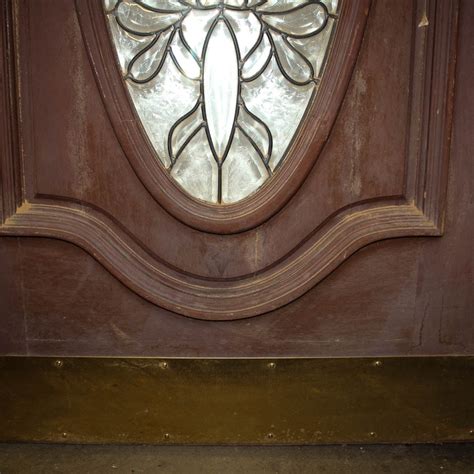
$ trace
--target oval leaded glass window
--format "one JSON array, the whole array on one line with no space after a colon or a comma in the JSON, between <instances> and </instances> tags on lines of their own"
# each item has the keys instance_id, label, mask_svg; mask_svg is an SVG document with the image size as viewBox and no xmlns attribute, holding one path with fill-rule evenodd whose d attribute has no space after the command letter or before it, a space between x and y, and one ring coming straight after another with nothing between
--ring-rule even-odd
<instances>
[{"instance_id":1,"label":"oval leaded glass window","mask_svg":"<svg viewBox=\"0 0 474 474\"><path fill-rule=\"evenodd\" d=\"M160 162L187 193L205 202L227 204L238 202L253 193L277 171L311 101L318 89L337 16L337 0L103 0L120 67L133 103Z\"/></svg>"}]
</instances>

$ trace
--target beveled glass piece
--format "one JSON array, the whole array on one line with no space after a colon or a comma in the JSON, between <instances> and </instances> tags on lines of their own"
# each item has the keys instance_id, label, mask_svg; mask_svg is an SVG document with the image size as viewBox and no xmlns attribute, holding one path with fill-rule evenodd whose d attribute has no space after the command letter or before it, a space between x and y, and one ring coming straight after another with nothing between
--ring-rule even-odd
<instances>
[{"instance_id":1,"label":"beveled glass piece","mask_svg":"<svg viewBox=\"0 0 474 474\"><path fill-rule=\"evenodd\" d=\"M254 79L264 71L268 63L271 58L272 50L271 44L268 38L268 35L265 34L255 50L249 53L242 67L241 76L243 80L250 81Z\"/></svg>"},{"instance_id":2,"label":"beveled glass piece","mask_svg":"<svg viewBox=\"0 0 474 474\"><path fill-rule=\"evenodd\" d=\"M265 12L285 12L295 8L301 6L311 3L311 0L269 0L258 7L258 11Z\"/></svg>"},{"instance_id":3,"label":"beveled glass piece","mask_svg":"<svg viewBox=\"0 0 474 474\"><path fill-rule=\"evenodd\" d=\"M261 30L261 24L257 17L250 11L227 10L226 17L235 35L241 58L245 58L248 53L258 40Z\"/></svg>"},{"instance_id":4,"label":"beveled glass piece","mask_svg":"<svg viewBox=\"0 0 474 474\"><path fill-rule=\"evenodd\" d=\"M208 10L196 10L192 9L186 16L181 23L181 27L185 40L198 58L202 58L202 53L205 41L208 35L210 29L220 11L216 9Z\"/></svg>"},{"instance_id":5,"label":"beveled glass piece","mask_svg":"<svg viewBox=\"0 0 474 474\"><path fill-rule=\"evenodd\" d=\"M198 61L192 53L185 47L183 39L177 34L175 34L171 45L171 49L170 53L173 60L180 71L184 75L190 79L196 80L200 78L201 73L201 69L200 65Z\"/></svg>"},{"instance_id":6,"label":"beveled glass piece","mask_svg":"<svg viewBox=\"0 0 474 474\"><path fill-rule=\"evenodd\" d=\"M204 59L204 78L203 83L205 111L212 147L218 161L222 162L232 134L235 116L237 109L238 85L238 61L237 52L228 26L225 21L219 20L211 30Z\"/></svg>"},{"instance_id":7,"label":"beveled glass piece","mask_svg":"<svg viewBox=\"0 0 474 474\"><path fill-rule=\"evenodd\" d=\"M158 13L144 9L141 5L129 0L123 0L116 5L116 19L120 26L128 32L132 32L146 35L150 35L164 30L180 19L180 13Z\"/></svg>"},{"instance_id":8,"label":"beveled glass piece","mask_svg":"<svg viewBox=\"0 0 474 474\"><path fill-rule=\"evenodd\" d=\"M152 40L148 47L144 48L141 52L134 57L133 61L129 61L129 77L136 81L147 82L152 79L153 75L159 71L161 63L164 59L164 55L169 43L169 39L171 32L168 31L157 37Z\"/></svg>"},{"instance_id":9,"label":"beveled glass piece","mask_svg":"<svg viewBox=\"0 0 474 474\"><path fill-rule=\"evenodd\" d=\"M103 0L113 42L122 74L134 106L157 157L173 178L189 195L202 201L224 205L235 203L253 194L276 172L297 132L308 105L317 92L338 15L338 0Z\"/></svg>"},{"instance_id":10,"label":"beveled glass piece","mask_svg":"<svg viewBox=\"0 0 474 474\"><path fill-rule=\"evenodd\" d=\"M276 57L281 65L281 72L288 80L293 81L301 85L304 85L310 82L313 78L314 74L313 69L311 64L286 38L280 34L272 31L271 34L275 50Z\"/></svg>"},{"instance_id":11,"label":"beveled glass piece","mask_svg":"<svg viewBox=\"0 0 474 474\"><path fill-rule=\"evenodd\" d=\"M270 26L275 28L279 31L294 37L301 37L313 35L323 28L327 19L327 10L319 3L311 3L300 8L296 8L291 10L286 13L280 13L277 15L266 14L262 15L262 20Z\"/></svg>"}]
</instances>

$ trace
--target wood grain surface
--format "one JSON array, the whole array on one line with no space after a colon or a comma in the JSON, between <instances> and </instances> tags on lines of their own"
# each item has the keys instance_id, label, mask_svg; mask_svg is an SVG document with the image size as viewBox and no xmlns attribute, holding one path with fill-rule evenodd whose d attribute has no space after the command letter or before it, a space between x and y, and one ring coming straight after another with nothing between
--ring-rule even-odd
<instances>
[{"instance_id":1,"label":"wood grain surface","mask_svg":"<svg viewBox=\"0 0 474 474\"><path fill-rule=\"evenodd\" d=\"M459 36L455 32L457 1L373 1L357 60L335 122L316 163L292 199L269 220L252 229L232 235L198 231L175 218L142 186L117 138L96 83L74 5L65 1L39 0L14 2L13 17L22 20L14 44L3 47L3 72L13 53L21 74L21 81L4 73L3 90L18 86L22 171L22 204L14 215L15 206L3 200L4 223L0 240L0 276L1 352L22 354L207 356L469 354L474 349L473 312L473 185L472 134L469 129L474 117L474 99L471 93L474 4L461 2ZM17 135L2 116L2 152L2 195L17 196L19 171L8 167ZM186 300L186 290L157 291L155 271L162 271L186 288L199 282L199 289ZM259 317L238 321L215 322L187 319L177 312L208 319L231 319L266 312ZM442 238L423 237L376 241L392 237L442 234ZM9 115L15 114L17 101L8 101ZM450 135L450 118L454 104L453 131ZM421 22L425 11L430 24ZM11 14L3 7L2 16Z\"/></svg>"}]
</instances>

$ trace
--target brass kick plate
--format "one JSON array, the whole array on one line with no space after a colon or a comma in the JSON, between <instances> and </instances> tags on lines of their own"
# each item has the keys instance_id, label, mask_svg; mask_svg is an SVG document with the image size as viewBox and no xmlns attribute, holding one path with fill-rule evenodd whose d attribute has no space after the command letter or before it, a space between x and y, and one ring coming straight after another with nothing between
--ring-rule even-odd
<instances>
[{"instance_id":1,"label":"brass kick plate","mask_svg":"<svg viewBox=\"0 0 474 474\"><path fill-rule=\"evenodd\" d=\"M0 361L0 441L88 443L233 444L397 443L461 441L474 439L474 357L440 357L293 359L190 359L2 357Z\"/></svg>"}]
</instances>

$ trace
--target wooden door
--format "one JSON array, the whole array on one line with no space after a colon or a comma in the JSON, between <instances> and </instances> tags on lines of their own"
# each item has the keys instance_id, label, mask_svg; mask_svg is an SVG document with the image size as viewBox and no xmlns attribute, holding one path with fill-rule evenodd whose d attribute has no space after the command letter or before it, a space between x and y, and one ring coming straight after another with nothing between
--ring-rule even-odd
<instances>
[{"instance_id":1,"label":"wooden door","mask_svg":"<svg viewBox=\"0 0 474 474\"><path fill-rule=\"evenodd\" d=\"M220 187L213 202L193 196L163 164L148 128L161 123L143 122L120 68L106 10L100 0L4 0L1 5L2 42L1 97L1 218L0 351L1 355L226 358L283 358L472 355L474 350L473 311L473 208L472 123L474 111L472 46L474 39L474 3L451 0L348 0L321 2L333 27L324 57L324 70L313 82L317 88L279 166L269 171L266 181L242 199L226 202ZM287 13L256 15L270 28L295 11L291 7ZM178 16L200 4L172 1L183 9L165 13ZM268 40L298 41L281 28ZM220 11L261 7L220 2ZM152 15L163 15L161 3L147 0ZM266 127L282 123L276 114ZM279 45L271 48L277 59Z\"/></svg>"}]
</instances>

